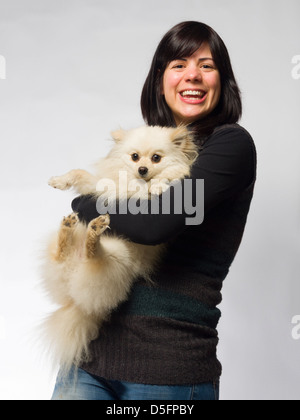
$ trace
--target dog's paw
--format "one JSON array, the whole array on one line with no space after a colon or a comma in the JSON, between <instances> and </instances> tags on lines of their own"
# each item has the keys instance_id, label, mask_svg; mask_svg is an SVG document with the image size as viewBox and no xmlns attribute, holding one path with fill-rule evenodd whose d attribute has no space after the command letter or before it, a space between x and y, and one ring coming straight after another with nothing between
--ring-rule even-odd
<instances>
[{"instance_id":1,"label":"dog's paw","mask_svg":"<svg viewBox=\"0 0 300 420\"><path fill-rule=\"evenodd\" d=\"M48 185L56 189L64 190L68 190L72 186L70 182L63 176L54 176L56 177L51 177L49 181L48 180Z\"/></svg>"},{"instance_id":2,"label":"dog's paw","mask_svg":"<svg viewBox=\"0 0 300 420\"><path fill-rule=\"evenodd\" d=\"M100 236L105 230L109 228L110 219L108 214L106 215L102 215L95 219L94 219L89 223L88 230L98 236Z\"/></svg>"},{"instance_id":3,"label":"dog's paw","mask_svg":"<svg viewBox=\"0 0 300 420\"><path fill-rule=\"evenodd\" d=\"M67 228L73 228L77 225L79 221L78 216L74 213L73 213L68 216L63 218L62 225L62 227Z\"/></svg>"},{"instance_id":4,"label":"dog's paw","mask_svg":"<svg viewBox=\"0 0 300 420\"><path fill-rule=\"evenodd\" d=\"M150 194L155 195L160 195L164 192L168 190L170 186L170 184L166 182L156 182L158 183L153 183L150 188Z\"/></svg>"}]
</instances>

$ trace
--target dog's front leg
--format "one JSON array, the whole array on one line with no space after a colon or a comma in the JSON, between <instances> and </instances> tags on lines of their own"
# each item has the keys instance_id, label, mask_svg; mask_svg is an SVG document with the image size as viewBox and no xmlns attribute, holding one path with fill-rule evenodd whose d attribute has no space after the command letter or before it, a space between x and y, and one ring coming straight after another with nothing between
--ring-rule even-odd
<instances>
[{"instance_id":1,"label":"dog's front leg","mask_svg":"<svg viewBox=\"0 0 300 420\"><path fill-rule=\"evenodd\" d=\"M72 170L65 174L66 175L52 177L47 183L54 188L62 190L67 190L73 187L77 193L82 194L90 194L95 192L96 188L97 180L95 176L84 170L79 169L77 170Z\"/></svg>"}]
</instances>

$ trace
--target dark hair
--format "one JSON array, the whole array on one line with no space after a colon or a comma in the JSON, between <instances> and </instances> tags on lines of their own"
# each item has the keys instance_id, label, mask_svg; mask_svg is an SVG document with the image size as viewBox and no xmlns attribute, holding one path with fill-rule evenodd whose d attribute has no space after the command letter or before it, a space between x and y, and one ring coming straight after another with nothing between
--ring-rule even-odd
<instances>
[{"instance_id":1,"label":"dark hair","mask_svg":"<svg viewBox=\"0 0 300 420\"><path fill-rule=\"evenodd\" d=\"M221 82L221 96L218 105L208 116L198 120L190 125L200 136L205 137L211 133L215 127L224 124L236 123L240 118L242 114L242 107L240 91L234 76L228 51L223 41L217 33L210 27L203 23L192 21L180 23L167 32L159 44L154 56L151 67L142 91L141 102L142 114L147 125L175 126L174 117L161 92L162 81L165 70L168 64L172 61L179 58L188 57L195 53L204 42L209 45L212 55L220 74Z\"/></svg>"}]
</instances>

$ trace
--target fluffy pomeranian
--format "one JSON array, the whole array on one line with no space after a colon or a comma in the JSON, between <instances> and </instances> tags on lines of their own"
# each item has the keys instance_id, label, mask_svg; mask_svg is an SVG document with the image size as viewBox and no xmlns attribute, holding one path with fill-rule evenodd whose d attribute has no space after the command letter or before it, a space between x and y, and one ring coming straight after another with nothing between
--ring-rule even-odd
<instances>
[{"instance_id":1,"label":"fluffy pomeranian","mask_svg":"<svg viewBox=\"0 0 300 420\"><path fill-rule=\"evenodd\" d=\"M164 252L165 245L151 246L141 245L115 235L108 231L110 219L108 214L101 215L86 225L79 222L78 216L74 213L62 220L59 230L48 243L46 257L43 267L43 280L47 291L59 308L45 322L43 326L56 362L60 364L61 372L66 374L72 366L78 366L89 359L89 343L98 337L100 327L114 309L127 299L133 282L139 277L150 279ZM94 176L85 170L73 170L62 176L50 178L49 186L63 190L73 187L77 194L93 194L97 197L115 200L128 199L139 191L139 198L145 199L163 192L170 186L169 182L189 176L191 167L197 157L197 148L190 133L185 127L171 128L164 128L156 126L145 126L127 131L119 130L111 133L115 143L107 157L97 162ZM126 173L127 183L131 188L120 188L120 175ZM102 180L109 180L116 188L102 188Z\"/></svg>"}]
</instances>

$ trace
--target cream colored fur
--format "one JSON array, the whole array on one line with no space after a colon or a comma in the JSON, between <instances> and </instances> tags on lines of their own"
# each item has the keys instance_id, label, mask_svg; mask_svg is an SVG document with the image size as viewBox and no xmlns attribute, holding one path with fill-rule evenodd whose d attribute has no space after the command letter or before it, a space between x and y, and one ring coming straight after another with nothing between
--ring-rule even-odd
<instances>
[{"instance_id":1,"label":"cream colored fur","mask_svg":"<svg viewBox=\"0 0 300 420\"><path fill-rule=\"evenodd\" d=\"M62 372L67 373L73 365L78 366L89 358L88 344L98 336L100 327L118 305L126 300L134 281L140 276L150 280L153 273L162 256L166 245L150 246L141 245L105 232L109 227L109 215L102 215L91 221L87 227L79 221L75 213L63 219L59 230L48 244L45 263L43 267L43 277L45 286L51 297L60 308L47 319L44 326L55 359L61 366ZM107 198L130 198L136 191L120 191L119 186L119 171L126 171L128 182L139 184L141 177L138 170L141 166L148 168L148 174L142 178L147 182L147 191L141 192L141 198L148 198L150 194L158 194L170 187L167 181L182 178L189 175L191 166L197 156L197 150L187 129L183 127L176 128L143 127L128 131L120 130L112 133L115 143L109 155L96 165L95 176L83 170L73 170L62 176L50 178L49 185L63 190L73 187L77 194L92 194L99 195L99 180L110 179L116 183L116 191L106 191L101 194ZM152 157L156 154L162 157L160 162L154 163ZM132 156L136 152L139 156L139 161L133 161Z\"/></svg>"}]
</instances>

